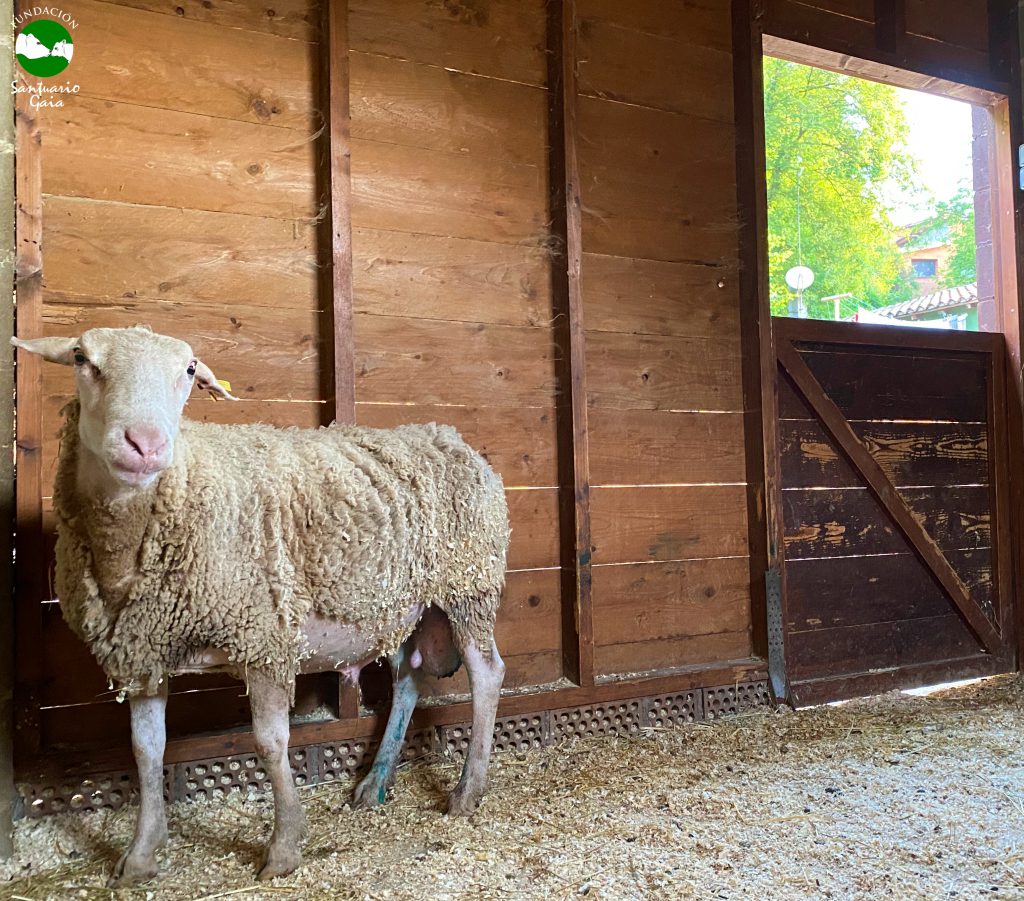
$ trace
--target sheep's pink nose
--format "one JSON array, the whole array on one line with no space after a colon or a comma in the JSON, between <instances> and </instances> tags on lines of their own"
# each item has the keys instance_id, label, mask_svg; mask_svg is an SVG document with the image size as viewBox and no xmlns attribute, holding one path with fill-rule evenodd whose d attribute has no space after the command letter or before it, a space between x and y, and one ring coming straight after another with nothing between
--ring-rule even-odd
<instances>
[{"instance_id":1,"label":"sheep's pink nose","mask_svg":"<svg viewBox=\"0 0 1024 901\"><path fill-rule=\"evenodd\" d=\"M158 426L147 424L129 427L125 432L125 441L136 454L144 460L148 461L158 457L167 447L167 437Z\"/></svg>"}]
</instances>

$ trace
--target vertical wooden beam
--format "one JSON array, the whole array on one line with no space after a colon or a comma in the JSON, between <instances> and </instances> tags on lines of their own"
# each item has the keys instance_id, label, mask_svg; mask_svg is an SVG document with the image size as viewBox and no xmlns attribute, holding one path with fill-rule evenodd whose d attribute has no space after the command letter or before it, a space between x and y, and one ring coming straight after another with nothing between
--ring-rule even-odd
<instances>
[{"instance_id":1,"label":"vertical wooden beam","mask_svg":"<svg viewBox=\"0 0 1024 901\"><path fill-rule=\"evenodd\" d=\"M41 603L48 595L48 563L43 536L42 505L42 386L41 356L18 352L16 371L17 423L16 446L16 517L15 662L17 678L15 756L25 761L39 753L40 739L36 686L40 678L42 626ZM42 138L36 112L30 108L27 94L18 94L15 104L16 236L15 274L16 284L16 331L22 337L34 337L42 334Z\"/></svg>"},{"instance_id":2,"label":"vertical wooden beam","mask_svg":"<svg viewBox=\"0 0 1024 901\"><path fill-rule=\"evenodd\" d=\"M321 367L325 403L324 420L350 424L355 422L353 303L353 271L351 217L350 88L349 68L348 0L324 0L321 42L321 98L325 129L321 147L322 201L326 206L321 235L323 274L321 285L326 336ZM338 715L342 719L351 719L360 715L359 685L339 674L337 684Z\"/></svg>"},{"instance_id":3,"label":"vertical wooden beam","mask_svg":"<svg viewBox=\"0 0 1024 901\"><path fill-rule=\"evenodd\" d=\"M768 286L767 223L761 17L748 0L736 0L733 5L734 99L737 130L737 185L740 219L739 272L748 520L754 654L768 658L773 695L778 702L790 700L784 649L785 580L776 405L777 371ZM778 594L769 610L769 586Z\"/></svg>"},{"instance_id":4,"label":"vertical wooden beam","mask_svg":"<svg viewBox=\"0 0 1024 901\"><path fill-rule=\"evenodd\" d=\"M338 422L353 423L355 418L353 311L353 265L352 261L349 75L348 0L326 0L324 7L325 19L321 46L323 79L322 92L326 139L322 144L326 152L322 168L326 173L327 206L325 218L324 246L327 251L324 305L330 340L326 342L324 364L329 417Z\"/></svg>"},{"instance_id":5,"label":"vertical wooden beam","mask_svg":"<svg viewBox=\"0 0 1024 901\"><path fill-rule=\"evenodd\" d=\"M887 53L896 53L902 49L906 36L906 21L905 0L875 0L874 8L875 26L875 41L878 49Z\"/></svg>"},{"instance_id":6,"label":"vertical wooden beam","mask_svg":"<svg viewBox=\"0 0 1024 901\"><path fill-rule=\"evenodd\" d=\"M3 223L0 251L0 294L4 299L0 312L0 424L0 860L13 854L12 823L17 794L14 783L14 609L13 550L15 495L13 443L14 439L14 379L13 352L8 341L14 332L14 307L11 301L14 278L14 238L13 225L15 216L14 177L14 97L9 93L4 93L0 133L0 219ZM11 0L1 0L0 11L6 41L0 59L0 83L9 84L13 81L13 5Z\"/></svg>"},{"instance_id":7,"label":"vertical wooden beam","mask_svg":"<svg viewBox=\"0 0 1024 901\"><path fill-rule=\"evenodd\" d=\"M584 687L594 684L589 460L582 285L582 229L580 180L577 150L577 24L575 0L559 0L548 5L549 59L549 119L553 286L556 316L556 338L559 348L559 421L563 595L563 658L567 677ZM571 496L565 490L570 484L574 490Z\"/></svg>"}]
</instances>

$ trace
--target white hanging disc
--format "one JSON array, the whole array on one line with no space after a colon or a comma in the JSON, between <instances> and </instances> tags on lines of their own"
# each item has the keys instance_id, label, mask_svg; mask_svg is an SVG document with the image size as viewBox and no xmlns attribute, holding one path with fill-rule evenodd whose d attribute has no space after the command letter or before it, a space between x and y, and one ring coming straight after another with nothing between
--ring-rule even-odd
<instances>
[{"instance_id":1,"label":"white hanging disc","mask_svg":"<svg viewBox=\"0 0 1024 901\"><path fill-rule=\"evenodd\" d=\"M785 281L792 291L802 291L807 289L813 284L815 276L812 270L806 266L796 266L788 270L785 275Z\"/></svg>"}]
</instances>

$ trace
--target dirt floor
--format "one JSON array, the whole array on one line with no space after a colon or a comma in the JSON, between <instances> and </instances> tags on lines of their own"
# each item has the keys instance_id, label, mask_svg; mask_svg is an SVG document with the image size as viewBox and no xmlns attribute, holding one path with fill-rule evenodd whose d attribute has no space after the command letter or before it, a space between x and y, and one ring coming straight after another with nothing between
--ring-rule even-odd
<instances>
[{"instance_id":1,"label":"dirt floor","mask_svg":"<svg viewBox=\"0 0 1024 901\"><path fill-rule=\"evenodd\" d=\"M170 811L170 839L159 880L141 889L112 893L101 886L131 830L135 809L19 822L16 860L0 865L0 898L21 899L251 899L425 899L848 898L1024 898L1024 678L1000 678L924 698L900 694L800 712L760 713L723 722L648 733L632 739L595 739L494 759L490 795L472 820L449 819L439 813L444 789L458 777L455 766L443 760L418 764L401 772L391 802L374 812L350 812L345 804L348 785L307 789L303 796L311 827L303 870L266 886L253 882L253 863L271 824L268 801L235 798L221 804L176 804Z\"/></svg>"}]
</instances>

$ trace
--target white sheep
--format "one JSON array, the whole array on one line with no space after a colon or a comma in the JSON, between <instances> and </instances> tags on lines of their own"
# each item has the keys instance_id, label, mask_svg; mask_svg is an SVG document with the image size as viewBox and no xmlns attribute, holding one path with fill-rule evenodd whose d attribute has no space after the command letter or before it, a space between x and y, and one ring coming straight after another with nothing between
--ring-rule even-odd
<instances>
[{"instance_id":1,"label":"white sheep","mask_svg":"<svg viewBox=\"0 0 1024 901\"><path fill-rule=\"evenodd\" d=\"M449 798L449 813L469 815L482 798L504 665L492 638L502 585L510 530L501 478L451 428L432 424L384 430L334 425L320 430L202 424L181 418L192 385L231 398L186 342L138 328L88 330L76 338L12 339L17 347L74 368L78 397L67 406L54 493L58 537L56 587L64 618L92 650L114 685L129 694L133 748L139 770L140 807L134 838L116 866L110 885L129 885L157 875L156 852L167 836L162 777L168 676L189 672L227 671L248 683L256 745L270 776L275 799L275 826L258 875L262 880L291 872L299 865L304 819L288 764L289 714L296 673L342 670L355 679L362 664L387 655L395 678L391 713L373 766L354 792L357 806L383 803L424 674L449 675L464 661L473 694L472 737L462 777Z\"/></svg>"}]
</instances>

